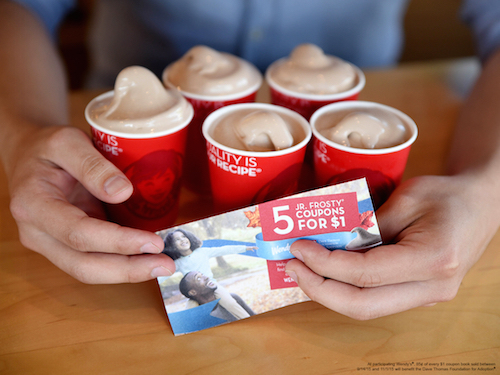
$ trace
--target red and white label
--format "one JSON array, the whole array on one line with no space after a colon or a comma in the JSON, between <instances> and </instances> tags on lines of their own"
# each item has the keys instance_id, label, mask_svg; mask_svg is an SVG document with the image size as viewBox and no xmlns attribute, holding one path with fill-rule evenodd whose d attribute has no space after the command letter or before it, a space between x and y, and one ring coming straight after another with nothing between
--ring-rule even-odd
<instances>
[{"instance_id":1,"label":"red and white label","mask_svg":"<svg viewBox=\"0 0 500 375\"><path fill-rule=\"evenodd\" d=\"M356 191L347 193L277 200L265 203L259 205L262 227L262 233L264 241L273 241L336 232L341 232L350 231L360 224L359 212Z\"/></svg>"}]
</instances>

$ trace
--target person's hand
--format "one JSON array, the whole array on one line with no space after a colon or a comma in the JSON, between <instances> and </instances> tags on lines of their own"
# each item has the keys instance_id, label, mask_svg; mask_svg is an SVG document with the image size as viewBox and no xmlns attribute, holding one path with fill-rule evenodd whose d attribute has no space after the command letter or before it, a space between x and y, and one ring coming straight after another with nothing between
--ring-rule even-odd
<instances>
[{"instance_id":1,"label":"person's hand","mask_svg":"<svg viewBox=\"0 0 500 375\"><path fill-rule=\"evenodd\" d=\"M58 267L80 281L87 283L107 283L140 282L160 276L170 276L176 269L172 260L161 252L164 246L162 238L153 233L124 227L102 220L105 218L101 202L118 203L125 201L132 193L133 189L127 178L95 149L86 134L75 128L55 126L51 127L34 127L29 135L23 137L20 147L16 147L15 155L10 155L6 169L11 195L11 212L18 225L20 239L23 245L43 255Z\"/></svg>"},{"instance_id":2,"label":"person's hand","mask_svg":"<svg viewBox=\"0 0 500 375\"><path fill-rule=\"evenodd\" d=\"M350 252L341 250L329 251L315 242L303 240L292 243L291 252L298 258L288 262L286 271L312 300L340 313L359 320L366 320L399 312L421 306L427 306L454 298L466 273L479 258L499 227L498 208L497 192L489 192L487 183L481 184L472 177L435 177L428 176L412 179L401 185L376 213L382 236L386 244L362 253Z\"/></svg>"}]
</instances>

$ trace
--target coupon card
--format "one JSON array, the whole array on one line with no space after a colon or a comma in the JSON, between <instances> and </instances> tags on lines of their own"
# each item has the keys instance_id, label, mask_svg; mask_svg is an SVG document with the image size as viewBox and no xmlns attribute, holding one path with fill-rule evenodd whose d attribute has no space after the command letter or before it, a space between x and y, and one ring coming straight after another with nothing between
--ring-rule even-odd
<instances>
[{"instance_id":1,"label":"coupon card","mask_svg":"<svg viewBox=\"0 0 500 375\"><path fill-rule=\"evenodd\" d=\"M294 257L290 251L291 244L301 238L315 241L329 250L362 251L381 244L381 238L366 180L360 179L271 201L177 226L158 232L165 242L165 253L175 260L176 271L172 276L158 278L166 312L175 335L185 334L217 326L286 306L310 300L307 296L285 272L286 263Z\"/></svg>"}]
</instances>

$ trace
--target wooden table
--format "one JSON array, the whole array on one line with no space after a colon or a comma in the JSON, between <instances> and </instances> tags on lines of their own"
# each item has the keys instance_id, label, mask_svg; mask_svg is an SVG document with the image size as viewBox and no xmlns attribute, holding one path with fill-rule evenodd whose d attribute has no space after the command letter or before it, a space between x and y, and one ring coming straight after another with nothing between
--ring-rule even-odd
<instances>
[{"instance_id":1,"label":"wooden table","mask_svg":"<svg viewBox=\"0 0 500 375\"><path fill-rule=\"evenodd\" d=\"M9 200L4 173L0 171L0 374L308 374L362 374L370 372L399 372L404 368L416 372L434 367L458 369L458 362L496 364L487 366L489 373L500 373L500 232L495 236L481 259L466 276L457 296L453 301L364 322L356 321L333 312L313 302L306 302L223 326L179 337L173 335L163 308L158 286L155 281L132 285L84 285L62 272L41 256L23 247L19 242L15 223L8 210ZM396 107L411 116L419 126L420 134L412 149L405 177L442 173L444 159L462 98L456 91L456 72L462 72L462 62L445 61L405 65L391 70L367 71L367 84L360 99L376 101ZM180 223L210 213L199 197L183 191L182 195ZM71 97L73 125L86 128L82 109L96 93L74 92ZM266 100L268 94L263 90L259 100ZM456 373L481 373L470 370Z\"/></svg>"}]
</instances>

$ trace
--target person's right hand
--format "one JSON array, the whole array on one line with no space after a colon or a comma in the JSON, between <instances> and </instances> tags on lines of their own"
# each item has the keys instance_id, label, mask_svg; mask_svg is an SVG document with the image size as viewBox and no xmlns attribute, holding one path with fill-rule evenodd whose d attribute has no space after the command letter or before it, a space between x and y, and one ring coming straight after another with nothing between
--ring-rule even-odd
<instances>
[{"instance_id":1,"label":"person's right hand","mask_svg":"<svg viewBox=\"0 0 500 375\"><path fill-rule=\"evenodd\" d=\"M120 203L129 198L134 188L126 177L94 148L88 136L76 128L60 126L48 127L35 127L23 137L11 154L6 169L11 195L11 212L17 223L22 244L44 256L61 269L82 282L91 284L106 283L141 282L160 276L169 276L176 270L173 261L161 252L164 245L162 239L154 233L120 226L106 221L101 202Z\"/></svg>"},{"instance_id":2,"label":"person's right hand","mask_svg":"<svg viewBox=\"0 0 500 375\"><path fill-rule=\"evenodd\" d=\"M481 256L499 227L497 185L489 175L465 174L446 176L420 176L406 181L398 187L376 213L384 244L364 252L356 252L339 250L331 251L311 240L302 240L292 243L290 250L297 259L289 260L285 270L311 299L333 310L355 319L366 320L397 313L421 306L428 306L453 299L457 293L465 275Z\"/></svg>"}]
</instances>

